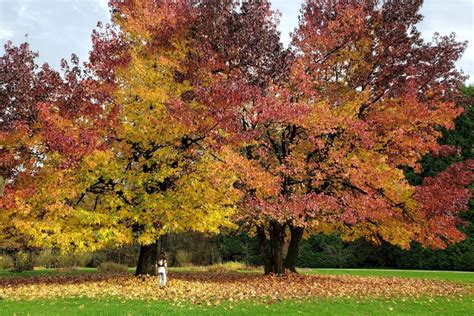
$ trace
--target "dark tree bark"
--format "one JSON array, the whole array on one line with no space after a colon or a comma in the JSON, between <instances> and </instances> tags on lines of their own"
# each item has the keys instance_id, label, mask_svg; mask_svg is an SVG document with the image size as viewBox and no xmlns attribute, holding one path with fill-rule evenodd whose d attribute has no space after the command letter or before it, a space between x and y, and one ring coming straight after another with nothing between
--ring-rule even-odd
<instances>
[{"instance_id":1,"label":"dark tree bark","mask_svg":"<svg viewBox=\"0 0 474 316\"><path fill-rule=\"evenodd\" d=\"M282 275L285 273L285 269L283 257L283 245L285 238L285 226L273 220L270 225L270 235L272 248L273 266L273 272L277 275Z\"/></svg>"},{"instance_id":2,"label":"dark tree bark","mask_svg":"<svg viewBox=\"0 0 474 316\"><path fill-rule=\"evenodd\" d=\"M304 231L304 227L295 227L291 225L290 224L290 229L291 237L287 253L284 264L285 264L285 268L290 270L292 272L296 273L296 262L298 257L299 251L299 246L300 242L302 239Z\"/></svg>"},{"instance_id":3,"label":"dark tree bark","mask_svg":"<svg viewBox=\"0 0 474 316\"><path fill-rule=\"evenodd\" d=\"M295 266L299 250L299 245L302 239L305 228L290 226L290 230L291 236L286 257L284 259L284 246L286 234L285 232L286 224L281 224L275 221L271 221L269 228L269 234L268 239L264 226L257 226L257 235L264 266L264 270L265 274L273 273L277 275L283 275L287 269L292 272L296 272Z\"/></svg>"},{"instance_id":4,"label":"dark tree bark","mask_svg":"<svg viewBox=\"0 0 474 316\"><path fill-rule=\"evenodd\" d=\"M148 274L149 275L156 275L156 271L154 265L157 260L158 256L158 241L154 243L149 245L143 245L140 247L140 251L136 269L135 276L144 275Z\"/></svg>"},{"instance_id":5,"label":"dark tree bark","mask_svg":"<svg viewBox=\"0 0 474 316\"><path fill-rule=\"evenodd\" d=\"M260 251L261 253L264 266L264 272L265 274L269 274L273 272L273 263L271 251L269 242L266 235L264 226L257 226L257 235L259 243Z\"/></svg>"}]
</instances>

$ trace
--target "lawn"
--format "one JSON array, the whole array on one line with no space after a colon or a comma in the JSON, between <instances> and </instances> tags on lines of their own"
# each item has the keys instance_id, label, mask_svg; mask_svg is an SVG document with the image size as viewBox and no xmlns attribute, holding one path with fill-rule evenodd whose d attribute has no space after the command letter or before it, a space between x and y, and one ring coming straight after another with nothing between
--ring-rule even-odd
<instances>
[{"instance_id":1,"label":"lawn","mask_svg":"<svg viewBox=\"0 0 474 316\"><path fill-rule=\"evenodd\" d=\"M155 277L137 279L130 274L105 276L94 273L94 269L79 269L75 271L40 270L18 273L0 270L0 315L182 315L221 314L232 315L316 315L471 315L474 308L473 273L467 272L362 269L301 269L302 275L280 278L263 276L256 270L246 271L251 273L232 272L224 273L207 272L202 269L171 269L169 287L165 290L157 290Z\"/></svg>"},{"instance_id":2,"label":"lawn","mask_svg":"<svg viewBox=\"0 0 474 316\"><path fill-rule=\"evenodd\" d=\"M474 283L474 272L456 271L442 271L420 270L372 269L300 269L300 273L311 274L345 275L369 276L392 277L417 278L425 279L444 280L456 282L463 282Z\"/></svg>"},{"instance_id":3,"label":"lawn","mask_svg":"<svg viewBox=\"0 0 474 316\"><path fill-rule=\"evenodd\" d=\"M472 298L450 300L445 298L427 299L365 300L348 299L330 300L316 300L304 302L290 301L291 300L278 302L268 305L249 302L233 304L223 304L219 306L205 306L183 305L175 306L167 302L163 302L135 300L123 301L115 299L100 299L73 298L69 299L25 301L15 302L0 302L0 315L7 315L63 315L180 315L376 315L468 315L472 315L473 305Z\"/></svg>"},{"instance_id":4,"label":"lawn","mask_svg":"<svg viewBox=\"0 0 474 316\"><path fill-rule=\"evenodd\" d=\"M88 268L80 267L82 268L64 270L60 269L37 269L29 271L25 271L17 273L18 272L13 272L4 269L0 269L0 278L19 277L32 277L51 276L80 275L80 274L96 272L96 268Z\"/></svg>"}]
</instances>

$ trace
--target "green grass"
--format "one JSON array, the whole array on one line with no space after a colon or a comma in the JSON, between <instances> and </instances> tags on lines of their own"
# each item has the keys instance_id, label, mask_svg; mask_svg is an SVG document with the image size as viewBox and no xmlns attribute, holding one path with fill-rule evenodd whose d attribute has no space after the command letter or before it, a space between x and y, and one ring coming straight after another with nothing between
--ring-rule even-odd
<instances>
[{"instance_id":1,"label":"green grass","mask_svg":"<svg viewBox=\"0 0 474 316\"><path fill-rule=\"evenodd\" d=\"M212 306L174 306L167 302L147 301L123 301L111 298L98 300L82 298L77 298L53 300L10 302L6 301L0 301L0 315L6 315L99 315L241 315L375 315L469 315L474 309L473 296L461 299L454 299L440 298L432 299L426 298L415 300L411 299L407 300L364 300L344 299L335 301L327 299L307 302L285 301L267 305L248 302L242 302L232 305L228 303L216 307Z\"/></svg>"},{"instance_id":2,"label":"green grass","mask_svg":"<svg viewBox=\"0 0 474 316\"><path fill-rule=\"evenodd\" d=\"M49 269L36 269L31 271L13 272L8 270L4 270L0 269L0 278L9 277L32 277L49 276L74 275L78 274L95 272L97 270L94 268L78 268L73 270Z\"/></svg>"},{"instance_id":3,"label":"green grass","mask_svg":"<svg viewBox=\"0 0 474 316\"><path fill-rule=\"evenodd\" d=\"M401 270L379 269L300 269L300 273L315 274L346 275L369 276L392 277L418 278L423 279L427 279L444 280L456 282L474 283L474 272L452 271L441 271L419 270Z\"/></svg>"}]
</instances>

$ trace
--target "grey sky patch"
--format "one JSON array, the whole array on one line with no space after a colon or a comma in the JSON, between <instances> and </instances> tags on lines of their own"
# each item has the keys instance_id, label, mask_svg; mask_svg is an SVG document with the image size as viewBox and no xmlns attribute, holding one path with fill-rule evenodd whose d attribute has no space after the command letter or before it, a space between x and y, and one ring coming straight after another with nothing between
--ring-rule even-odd
<instances>
[{"instance_id":1,"label":"grey sky patch","mask_svg":"<svg viewBox=\"0 0 474 316\"><path fill-rule=\"evenodd\" d=\"M91 48L90 34L98 21L109 22L109 15L107 5L108 0L0 0L0 39L2 43L12 39L15 45L25 41L25 34L28 34L28 40L32 49L40 53L39 62L47 62L52 66L58 68L61 58L69 59L71 53L76 53L82 61L86 59ZM473 20L474 0L426 0L421 12L425 17L424 21L418 26L425 40L430 41L435 31L443 35L447 35L452 32L456 32L458 40L470 42L462 59L456 65L470 76L469 82L474 84L474 24ZM302 0L272 0L272 7L281 13L279 29L282 35L282 41L286 46L290 41L289 33L297 26Z\"/></svg>"},{"instance_id":2,"label":"grey sky patch","mask_svg":"<svg viewBox=\"0 0 474 316\"><path fill-rule=\"evenodd\" d=\"M448 35L454 31L458 41L469 41L468 46L461 60L457 62L457 67L461 69L471 77L467 80L470 84L474 84L474 0L426 0L420 12L424 15L424 19L418 26L425 40L430 41L435 31L443 35Z\"/></svg>"},{"instance_id":3,"label":"grey sky patch","mask_svg":"<svg viewBox=\"0 0 474 316\"><path fill-rule=\"evenodd\" d=\"M76 53L82 61L86 59L91 48L91 42L90 37L92 29L96 26L97 22L109 20L108 8L104 6L104 1L96 0L0 0L0 41L12 40L16 45L26 40L30 43L32 50L40 52L39 62L47 62L53 67L58 68L62 58L69 59L72 53ZM28 37L24 38L27 33Z\"/></svg>"}]
</instances>

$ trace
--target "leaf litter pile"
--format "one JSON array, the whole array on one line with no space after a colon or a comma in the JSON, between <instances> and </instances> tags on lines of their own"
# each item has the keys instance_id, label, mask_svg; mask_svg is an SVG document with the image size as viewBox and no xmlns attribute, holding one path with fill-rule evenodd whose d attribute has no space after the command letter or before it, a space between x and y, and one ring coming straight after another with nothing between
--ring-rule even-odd
<instances>
[{"instance_id":1,"label":"leaf litter pile","mask_svg":"<svg viewBox=\"0 0 474 316\"><path fill-rule=\"evenodd\" d=\"M265 303L288 299L347 298L411 298L443 296L458 297L474 294L474 288L470 285L441 281L387 277L333 276L329 275L290 275L283 277L267 276L237 273L231 274L201 273L171 273L167 288L159 290L156 277L147 277L137 278L130 275L103 275L93 274L87 275L20 278L8 278L0 279L0 298L7 300L26 300L80 297L97 298L115 297L121 299L166 300L176 305L185 304L197 304L218 305L222 302L234 302L249 300Z\"/></svg>"}]
</instances>

